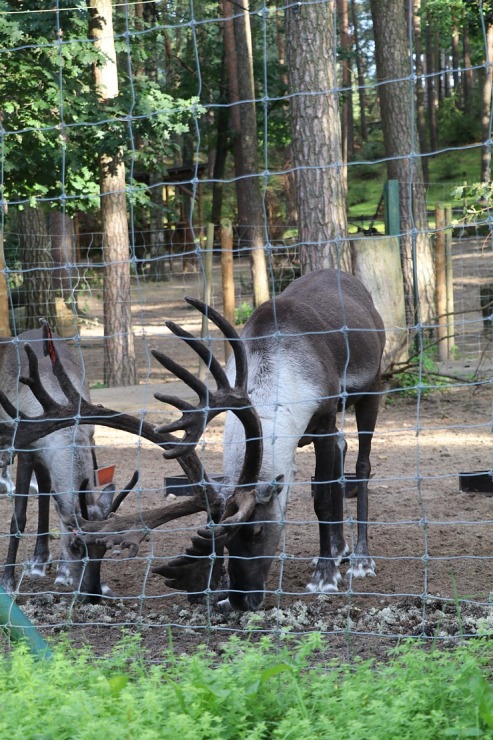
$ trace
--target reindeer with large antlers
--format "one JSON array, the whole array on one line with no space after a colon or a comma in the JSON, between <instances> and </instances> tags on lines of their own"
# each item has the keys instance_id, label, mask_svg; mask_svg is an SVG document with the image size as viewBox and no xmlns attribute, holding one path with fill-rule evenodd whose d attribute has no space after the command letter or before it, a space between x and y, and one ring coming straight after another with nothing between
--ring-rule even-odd
<instances>
[{"instance_id":1,"label":"reindeer with large antlers","mask_svg":"<svg viewBox=\"0 0 493 740\"><path fill-rule=\"evenodd\" d=\"M16 584L15 567L20 538L26 527L28 498L31 493L33 472L38 494L38 528L33 558L30 564L30 573L34 576L45 576L47 567L50 563L49 532L49 506L52 495L60 518L62 555L57 567L56 584L78 588L92 601L108 590L100 578L100 564L96 560L83 568L79 543L74 547L74 538L66 531L64 523L73 519L75 511L83 513L88 520L102 521L115 511L136 481L136 476L122 494L114 500L115 486L109 483L101 492L96 492L95 471L97 467L93 426L80 425L74 430L62 428L42 438L36 433L17 446L17 471L15 488L6 474L5 487L14 498L14 510L11 521L8 553L0 582L9 592L13 592ZM22 332L15 338L0 338L0 367L1 389L6 398L16 399L16 410L14 416L38 413L43 408L26 383L18 382L28 368L25 346L29 346L31 352L36 359L40 387L59 401L65 398L52 369L55 347L57 355L78 393L89 399L89 388L79 359L64 341L52 335L46 322L42 321L42 329ZM3 474L9 466L11 454L2 453ZM0 418L12 420L1 408Z\"/></svg>"},{"instance_id":2,"label":"reindeer with large antlers","mask_svg":"<svg viewBox=\"0 0 493 740\"><path fill-rule=\"evenodd\" d=\"M156 398L179 409L181 418L165 425L153 425L138 418L90 404L71 383L58 356L53 369L68 402L58 404L48 394L40 383L35 354L27 347L31 376L21 379L37 397L45 412L35 419L20 415L10 437L0 434L0 444L24 444L35 435L44 435L72 424L75 412L78 423L103 425L135 433L161 446L165 458L176 458L193 486L194 495L135 515L110 517L106 522L90 522L76 516L68 525L85 544L89 558L103 558L105 550L117 544L135 554L148 531L166 522L199 511L208 511L208 524L198 531L185 555L155 569L171 587L199 593L218 586L224 548L228 549L229 601L234 608L245 610L258 609L263 601L269 569L277 550L294 473L296 447L313 442L315 450L314 504L320 528L320 556L307 589L313 592L337 591L341 577L337 566L344 557L349 559L352 576L374 575L375 565L368 552L367 529L371 442L378 412L380 365L385 339L383 324L365 287L353 276L333 270L321 270L296 279L281 295L255 309L239 338L233 327L214 309L192 298L185 299L217 325L234 351L226 372L203 343L170 321L167 328L190 345L209 368L218 388L215 392L166 355L153 350L154 357L198 394L199 402L196 406L172 396L155 394ZM336 412L354 405L358 430L358 456L356 465L358 537L354 552L350 553L343 536L343 466L346 443L336 427ZM224 410L228 412L224 437L224 480L220 485L208 479L195 448L208 423ZM2 393L0 402L12 418L17 412ZM182 431L181 439L173 434Z\"/></svg>"}]
</instances>

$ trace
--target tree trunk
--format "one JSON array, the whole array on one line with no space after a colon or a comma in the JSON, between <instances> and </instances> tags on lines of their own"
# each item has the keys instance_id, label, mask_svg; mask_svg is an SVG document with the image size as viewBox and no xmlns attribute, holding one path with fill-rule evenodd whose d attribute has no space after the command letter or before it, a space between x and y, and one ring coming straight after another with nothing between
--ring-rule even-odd
<instances>
[{"instance_id":1,"label":"tree trunk","mask_svg":"<svg viewBox=\"0 0 493 740\"><path fill-rule=\"evenodd\" d=\"M464 108L467 112L471 109L472 101L473 75L471 56L471 51L469 29L467 17L464 22L463 33L463 46L464 68L462 75L462 84L464 103Z\"/></svg>"},{"instance_id":2,"label":"tree trunk","mask_svg":"<svg viewBox=\"0 0 493 740\"><path fill-rule=\"evenodd\" d=\"M403 2L392 0L371 0L371 9L375 36L377 73L384 139L386 151L388 179L399 180L400 194L401 257L403 270L407 317L411 324L430 321L435 315L434 305L435 281L432 250L427 232L426 193L423 181L418 140L412 102L413 91L409 79L411 64L406 19Z\"/></svg>"},{"instance_id":3,"label":"tree trunk","mask_svg":"<svg viewBox=\"0 0 493 740\"><path fill-rule=\"evenodd\" d=\"M334 267L351 272L351 256L347 240L346 191L342 174L340 126L337 93L333 4L302 3L286 9L286 52L291 100L291 111L293 166L296 172L301 269L303 273L326 267Z\"/></svg>"},{"instance_id":4,"label":"tree trunk","mask_svg":"<svg viewBox=\"0 0 493 740\"><path fill-rule=\"evenodd\" d=\"M363 71L362 56L359 41L359 26L356 8L356 4L355 0L351 0L351 11L353 30L353 42L355 53L358 86L358 90L360 109L360 131L362 142L366 142L368 138L368 134L366 118L366 105L365 82Z\"/></svg>"},{"instance_id":5,"label":"tree trunk","mask_svg":"<svg viewBox=\"0 0 493 740\"><path fill-rule=\"evenodd\" d=\"M128 228L126 204L126 186L125 169L122 150L100 154L99 161L104 272L103 298L104 314L104 381L107 386L131 385L137 383L131 315L130 269ZM111 0L88 0L90 13L89 34L104 57L94 68L96 90L101 103L118 96L118 74L113 32L112 7Z\"/></svg>"},{"instance_id":6,"label":"tree trunk","mask_svg":"<svg viewBox=\"0 0 493 740\"><path fill-rule=\"evenodd\" d=\"M344 163L346 163L354 158L354 124L353 115L352 90L351 47L348 28L348 4L347 0L337 0L337 10L339 22L340 42L342 57L342 77L341 81L343 90L343 97L341 109L341 130L342 158Z\"/></svg>"},{"instance_id":7,"label":"tree trunk","mask_svg":"<svg viewBox=\"0 0 493 740\"><path fill-rule=\"evenodd\" d=\"M25 329L36 329L40 327L39 318L45 318L54 330L56 326L56 309L54 292L52 286L53 262L51 252L51 244L48 232L45 212L40 208L35 208L26 205L18 214L18 224L24 275L24 298L26 310Z\"/></svg>"},{"instance_id":8,"label":"tree trunk","mask_svg":"<svg viewBox=\"0 0 493 740\"><path fill-rule=\"evenodd\" d=\"M452 73L454 92L456 103L456 107L461 108L461 98L460 78L459 69L460 65L459 50L459 30L457 25L454 25L452 32L451 46L452 52Z\"/></svg>"},{"instance_id":9,"label":"tree trunk","mask_svg":"<svg viewBox=\"0 0 493 740\"><path fill-rule=\"evenodd\" d=\"M218 227L222 217L222 210L224 186L223 182L225 175L226 164L228 152L228 138L229 110L223 105L217 110L216 117L216 123L217 131L215 153L213 172L212 203L211 219L213 224ZM224 75L221 75L222 81L221 88L222 92L226 86L223 79ZM226 95L221 94L221 102L226 103Z\"/></svg>"},{"instance_id":10,"label":"tree trunk","mask_svg":"<svg viewBox=\"0 0 493 740\"><path fill-rule=\"evenodd\" d=\"M150 174L151 198L150 222L151 236L150 234L151 248L151 280L158 282L166 279L165 258L166 247L165 243L163 217L163 184L161 174L155 172Z\"/></svg>"},{"instance_id":11,"label":"tree trunk","mask_svg":"<svg viewBox=\"0 0 493 740\"><path fill-rule=\"evenodd\" d=\"M248 11L248 0L238 0L234 8L228 0L223 0L224 28L224 37L230 92L230 99L233 104L231 112L233 128L233 147L237 187L238 214L240 223L240 238L244 240L251 256L254 300L256 306L269 299L269 289L264 244L263 208L259 177L256 109L254 101L255 95L253 76L253 66L250 18Z\"/></svg>"},{"instance_id":12,"label":"tree trunk","mask_svg":"<svg viewBox=\"0 0 493 740\"><path fill-rule=\"evenodd\" d=\"M75 237L73 221L67 214L57 210L51 210L49 214L49 230L51 245L51 252L54 265L52 280L52 285L55 292L62 296L65 303L75 303L75 283L74 276L76 279Z\"/></svg>"},{"instance_id":13,"label":"tree trunk","mask_svg":"<svg viewBox=\"0 0 493 740\"><path fill-rule=\"evenodd\" d=\"M427 23L425 36L426 42L426 63L428 110L429 137L430 145L430 150L432 153L436 151L438 146L437 138L436 93L436 87L434 73L436 70L434 59L433 28Z\"/></svg>"},{"instance_id":14,"label":"tree trunk","mask_svg":"<svg viewBox=\"0 0 493 740\"><path fill-rule=\"evenodd\" d=\"M493 25L489 24L486 29L486 51L484 77L482 88L481 105L482 141L483 145L481 151L481 182L489 182L491 178L491 145L486 144L491 138L491 113L492 91L492 84L493 78L492 74L493 56Z\"/></svg>"},{"instance_id":15,"label":"tree trunk","mask_svg":"<svg viewBox=\"0 0 493 740\"><path fill-rule=\"evenodd\" d=\"M7 280L5 271L6 267L3 245L3 228L0 228L0 336L7 337L11 335L9 316L9 294Z\"/></svg>"},{"instance_id":16,"label":"tree trunk","mask_svg":"<svg viewBox=\"0 0 493 740\"><path fill-rule=\"evenodd\" d=\"M428 153L428 148L426 132L426 124L425 101L423 82L424 69L423 66L421 36L421 17L420 13L421 5L421 0L414 0L413 5L413 32L415 59L416 80L416 95L417 121L419 138L421 154ZM428 157L423 157L421 161L424 181L427 185L429 181L429 174Z\"/></svg>"}]
</instances>

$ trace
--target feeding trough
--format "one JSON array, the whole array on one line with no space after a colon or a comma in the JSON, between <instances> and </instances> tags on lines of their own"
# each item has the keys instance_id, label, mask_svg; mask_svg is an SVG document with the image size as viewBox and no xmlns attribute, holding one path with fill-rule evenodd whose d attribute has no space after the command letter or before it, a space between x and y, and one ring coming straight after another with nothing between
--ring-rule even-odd
<instances>
[{"instance_id":1,"label":"feeding trough","mask_svg":"<svg viewBox=\"0 0 493 740\"><path fill-rule=\"evenodd\" d=\"M174 496L194 496L195 494L193 486L185 475L178 475L180 476L164 477L165 492L165 496L173 495ZM213 483L220 483L224 480L223 476L213 475L210 478Z\"/></svg>"},{"instance_id":2,"label":"feeding trough","mask_svg":"<svg viewBox=\"0 0 493 740\"><path fill-rule=\"evenodd\" d=\"M463 472L459 474L459 487L461 492L479 492L484 493L488 496L493 496L493 470L483 471Z\"/></svg>"},{"instance_id":3,"label":"feeding trough","mask_svg":"<svg viewBox=\"0 0 493 740\"><path fill-rule=\"evenodd\" d=\"M176 496L193 496L194 492L193 487L190 483L185 475L164 477L165 492L165 496L171 495ZM346 482L345 493L346 498L356 498L358 489L358 480L354 474L350 473L345 473ZM211 481L219 484L224 480L223 476L215 475L211 477ZM312 480L312 496L313 494L313 478Z\"/></svg>"}]
</instances>

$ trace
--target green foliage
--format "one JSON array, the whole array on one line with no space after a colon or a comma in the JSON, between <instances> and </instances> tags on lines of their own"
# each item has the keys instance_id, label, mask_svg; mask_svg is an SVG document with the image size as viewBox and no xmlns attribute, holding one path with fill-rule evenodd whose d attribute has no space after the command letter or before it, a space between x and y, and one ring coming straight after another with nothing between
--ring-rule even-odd
<instances>
[{"instance_id":1,"label":"green foliage","mask_svg":"<svg viewBox=\"0 0 493 740\"><path fill-rule=\"evenodd\" d=\"M134 34L129 42L121 32L126 27L123 10L115 11L116 48L118 57L119 93L113 100L102 103L97 97L92 69L101 62L101 56L88 36L88 14L86 4L59 0L60 13L34 11L47 10L45 4L36 0L20 3L26 11L19 13L19 3L12 0L0 0L0 35L2 39L2 73L0 77L0 98L2 102L2 119L0 123L3 170L3 196L9 200L53 199L58 206L62 197L67 210L87 210L99 206L98 154L104 153L112 156L120 150L130 171L163 171L166 161L177 147L176 139L187 132L192 118L198 119L202 111L195 96L174 95L146 72L155 69L155 50L165 47L160 29L145 35ZM147 205L148 200L144 185L138 185L130 179L130 195L134 205ZM138 75L131 65L140 65Z\"/></svg>"},{"instance_id":2,"label":"green foliage","mask_svg":"<svg viewBox=\"0 0 493 740\"><path fill-rule=\"evenodd\" d=\"M253 312L253 308L252 305L246 302L242 302L235 310L234 315L234 320L236 325L242 325L246 322Z\"/></svg>"},{"instance_id":3,"label":"green foliage","mask_svg":"<svg viewBox=\"0 0 493 740\"><path fill-rule=\"evenodd\" d=\"M411 359L401 371L395 372L392 376L391 386L394 392L399 392L403 397L415 398L426 395L437 390L450 387L450 381L445 377L440 375L440 371L436 361L436 345L429 345L424 347L423 351L416 357Z\"/></svg>"},{"instance_id":4,"label":"green foliage","mask_svg":"<svg viewBox=\"0 0 493 740\"><path fill-rule=\"evenodd\" d=\"M314 633L298 641L284 633L278 643L265 635L255 645L244 637L232 637L222 646L220 657L203 646L190 655L173 653L168 647L160 663L147 666L138 638L127 636L105 660L92 658L89 649L73 650L67 645L56 648L53 660L37 662L23 645L14 649L10 657L0 657L0 737L104 739L180 737L184 740L258 738L287 738L306 739L334 737L367 738L392 738L493 737L493 693L491 683L489 642L477 639L452 650L427 649L407 643L392 651L387 662L355 661L351 664L324 661L322 636Z\"/></svg>"},{"instance_id":5,"label":"green foliage","mask_svg":"<svg viewBox=\"0 0 493 740\"><path fill-rule=\"evenodd\" d=\"M462 221L467 224L470 223L487 222L488 226L491 227L492 216L491 211L493 191L493 186L491 183L477 182L474 182L454 188L453 193L454 197L461 201L463 205L463 216Z\"/></svg>"},{"instance_id":6,"label":"green foliage","mask_svg":"<svg viewBox=\"0 0 493 740\"><path fill-rule=\"evenodd\" d=\"M438 111L438 129L440 137L440 144L443 146L458 146L475 142L480 138L481 134L480 117L477 110L470 110L466 111L458 108L456 98L452 96L443 100L440 105Z\"/></svg>"}]
</instances>

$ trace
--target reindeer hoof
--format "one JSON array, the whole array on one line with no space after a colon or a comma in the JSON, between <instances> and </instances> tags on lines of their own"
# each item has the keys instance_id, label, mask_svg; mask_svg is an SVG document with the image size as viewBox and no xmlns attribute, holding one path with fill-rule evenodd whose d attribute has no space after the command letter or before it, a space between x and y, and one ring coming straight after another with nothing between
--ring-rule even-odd
<instances>
[{"instance_id":1,"label":"reindeer hoof","mask_svg":"<svg viewBox=\"0 0 493 740\"><path fill-rule=\"evenodd\" d=\"M7 593L7 594L11 595L15 592L16 586L15 576L3 576L0 579L0 585Z\"/></svg>"},{"instance_id":2,"label":"reindeer hoof","mask_svg":"<svg viewBox=\"0 0 493 740\"><path fill-rule=\"evenodd\" d=\"M115 598L115 594L114 593L111 589L105 582L101 582L101 588L102 596L108 598Z\"/></svg>"},{"instance_id":3,"label":"reindeer hoof","mask_svg":"<svg viewBox=\"0 0 493 740\"><path fill-rule=\"evenodd\" d=\"M376 568L375 563L372 558L367 557L365 558L357 558L353 560L351 565L347 572L349 575L355 578L363 578L369 576L376 576Z\"/></svg>"},{"instance_id":4,"label":"reindeer hoof","mask_svg":"<svg viewBox=\"0 0 493 740\"><path fill-rule=\"evenodd\" d=\"M59 565L57 570L57 574L55 580L55 585L70 588L72 588L74 584L74 580L71 575L69 570L66 566Z\"/></svg>"},{"instance_id":5,"label":"reindeer hoof","mask_svg":"<svg viewBox=\"0 0 493 740\"><path fill-rule=\"evenodd\" d=\"M338 593L338 584L342 582L342 577L337 569L331 569L332 573L326 573L327 567L327 560L323 561L319 559L316 571L307 586L307 591L314 593Z\"/></svg>"},{"instance_id":6,"label":"reindeer hoof","mask_svg":"<svg viewBox=\"0 0 493 740\"><path fill-rule=\"evenodd\" d=\"M49 562L34 561L30 563L30 575L34 577L47 577L47 571L52 563Z\"/></svg>"}]
</instances>

